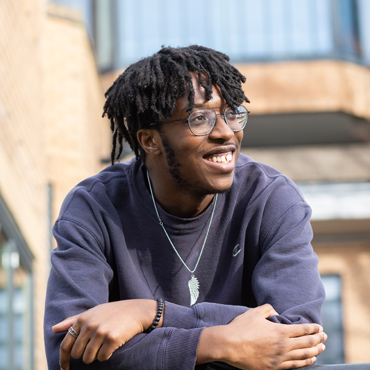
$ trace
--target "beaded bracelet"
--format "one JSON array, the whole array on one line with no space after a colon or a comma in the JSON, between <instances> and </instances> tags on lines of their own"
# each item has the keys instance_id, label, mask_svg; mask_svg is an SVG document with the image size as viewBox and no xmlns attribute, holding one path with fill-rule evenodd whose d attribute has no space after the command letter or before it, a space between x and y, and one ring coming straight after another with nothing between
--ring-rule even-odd
<instances>
[{"instance_id":1,"label":"beaded bracelet","mask_svg":"<svg viewBox=\"0 0 370 370\"><path fill-rule=\"evenodd\" d=\"M154 330L157 326L159 322L162 315L163 309L163 300L162 298L158 298L157 300L158 304L157 313L154 320L152 325L151 326L146 332L149 333Z\"/></svg>"}]
</instances>

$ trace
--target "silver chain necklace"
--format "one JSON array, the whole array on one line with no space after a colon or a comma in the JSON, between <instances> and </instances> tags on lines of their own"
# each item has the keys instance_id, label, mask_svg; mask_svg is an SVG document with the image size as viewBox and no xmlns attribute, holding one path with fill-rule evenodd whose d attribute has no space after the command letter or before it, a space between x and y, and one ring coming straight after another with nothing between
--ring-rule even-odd
<instances>
[{"instance_id":1,"label":"silver chain necklace","mask_svg":"<svg viewBox=\"0 0 370 370\"><path fill-rule=\"evenodd\" d=\"M149 178L149 173L147 170L147 177L150 191L155 211L159 222L173 249L180 260L186 269L191 273L191 277L188 282L188 286L190 293L190 304L191 306L195 304L199 296L199 281L195 276L195 272L197 268L203 252L208 236L210 228L212 223L215 210L217 202L218 194L215 195L214 204L207 231L198 259L195 266L193 270L190 269L184 261L178 252L169 236L159 215L159 214L154 197L151 185L150 176Z\"/></svg>"}]
</instances>

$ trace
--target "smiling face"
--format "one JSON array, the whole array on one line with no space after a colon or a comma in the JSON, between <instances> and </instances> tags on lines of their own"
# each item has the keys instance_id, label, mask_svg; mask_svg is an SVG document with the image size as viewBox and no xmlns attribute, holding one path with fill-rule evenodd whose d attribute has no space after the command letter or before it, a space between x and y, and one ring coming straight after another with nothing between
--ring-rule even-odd
<instances>
[{"instance_id":1,"label":"smiling face","mask_svg":"<svg viewBox=\"0 0 370 370\"><path fill-rule=\"evenodd\" d=\"M161 172L161 187L167 187L169 191L176 191L180 194L184 192L200 196L226 191L232 185L236 163L239 155L241 142L243 137L243 131L233 132L224 120L223 116L217 116L217 120L212 132L204 136L195 136L190 130L186 121L171 123L163 123L160 127L159 132L165 160L157 161L155 168ZM213 91L211 100L206 101L204 89L193 76L193 83L195 96L194 100L195 106L193 110L208 108L214 109L217 114L223 114L226 104L217 87L213 87ZM176 107L173 114L168 120L186 119L189 115L188 108L188 96L186 95L177 100Z\"/></svg>"}]
</instances>

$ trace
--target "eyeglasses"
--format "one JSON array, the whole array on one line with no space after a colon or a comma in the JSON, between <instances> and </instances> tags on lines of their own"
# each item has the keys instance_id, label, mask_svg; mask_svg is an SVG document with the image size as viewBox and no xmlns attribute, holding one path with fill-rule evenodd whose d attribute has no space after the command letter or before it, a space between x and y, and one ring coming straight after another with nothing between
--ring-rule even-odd
<instances>
[{"instance_id":1,"label":"eyeglasses","mask_svg":"<svg viewBox=\"0 0 370 370\"><path fill-rule=\"evenodd\" d=\"M184 121L188 121L189 128L194 135L198 136L202 136L207 135L212 131L216 124L217 116L223 116L225 121L233 132L237 132L243 130L246 125L248 118L248 113L251 113L242 104L235 109L228 107L225 108L223 114L217 114L214 109L209 108L205 109L200 109L192 111L187 119L181 119L169 121L165 121L152 124L153 125L164 123L170 123Z\"/></svg>"}]
</instances>

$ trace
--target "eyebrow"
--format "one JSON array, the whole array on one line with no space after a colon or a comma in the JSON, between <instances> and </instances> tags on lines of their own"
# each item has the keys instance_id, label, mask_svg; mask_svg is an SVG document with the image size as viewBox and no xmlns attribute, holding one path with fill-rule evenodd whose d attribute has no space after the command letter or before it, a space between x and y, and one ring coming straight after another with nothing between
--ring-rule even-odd
<instances>
[{"instance_id":1,"label":"eyebrow","mask_svg":"<svg viewBox=\"0 0 370 370\"><path fill-rule=\"evenodd\" d=\"M214 107L204 107L204 104L194 104L194 107L193 108L211 109L218 109L222 108L222 106ZM189 110L189 107L185 108L181 111L187 112L191 112ZM226 104L225 107L227 106Z\"/></svg>"}]
</instances>

